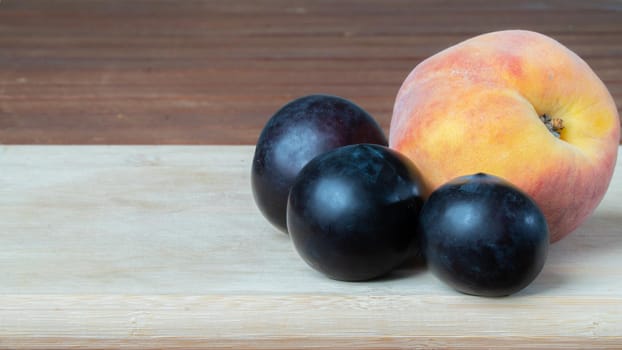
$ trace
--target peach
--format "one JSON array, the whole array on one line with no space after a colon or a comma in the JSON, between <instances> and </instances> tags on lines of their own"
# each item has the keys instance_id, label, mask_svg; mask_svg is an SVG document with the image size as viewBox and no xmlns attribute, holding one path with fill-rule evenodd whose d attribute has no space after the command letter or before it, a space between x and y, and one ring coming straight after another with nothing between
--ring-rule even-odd
<instances>
[{"instance_id":1,"label":"peach","mask_svg":"<svg viewBox=\"0 0 622 350\"><path fill-rule=\"evenodd\" d=\"M504 178L519 187L533 198L545 214L553 242L560 240L584 222L599 204L607 189L615 166L620 135L620 122L616 106L605 85L581 58L554 39L535 32L520 30L509 30L480 35L444 50L419 63L405 79L397 94L390 126L389 145L410 158L421 171L429 188L434 189L453 178L482 171Z\"/></svg>"}]
</instances>

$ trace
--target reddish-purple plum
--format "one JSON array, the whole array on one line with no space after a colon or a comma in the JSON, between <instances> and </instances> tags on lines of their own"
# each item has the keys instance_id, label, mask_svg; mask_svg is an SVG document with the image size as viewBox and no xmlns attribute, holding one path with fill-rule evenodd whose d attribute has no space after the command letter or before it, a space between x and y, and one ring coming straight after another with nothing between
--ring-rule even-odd
<instances>
[{"instance_id":1,"label":"reddish-purple plum","mask_svg":"<svg viewBox=\"0 0 622 350\"><path fill-rule=\"evenodd\" d=\"M262 131L257 143L252 164L251 183L255 201L262 214L276 227L282 231L287 232L286 219L286 207L288 194L291 186L302 167L315 157L327 151L346 145L365 143L387 145L387 139L382 129L366 111L349 100L332 95L309 95L292 101L281 108L267 123Z\"/></svg>"},{"instance_id":2,"label":"reddish-purple plum","mask_svg":"<svg viewBox=\"0 0 622 350\"><path fill-rule=\"evenodd\" d=\"M318 156L312 160L301 170L290 191L287 209L287 224L292 241L299 255L313 268L334 279L349 281L369 280L387 274L407 259L418 254L418 231L419 215L426 193L420 174L412 162L401 154L384 146L368 144L359 144L338 148Z\"/></svg>"},{"instance_id":3,"label":"reddish-purple plum","mask_svg":"<svg viewBox=\"0 0 622 350\"><path fill-rule=\"evenodd\" d=\"M480 173L458 178L440 187L432 193L425 203L421 212L421 224L422 244L425 258L430 269L438 278L459 291L468 294L493 297L510 295L523 289L535 279L542 269L546 259L549 245L549 232L545 218L541 210L531 198L519 189L501 178Z\"/></svg>"}]
</instances>

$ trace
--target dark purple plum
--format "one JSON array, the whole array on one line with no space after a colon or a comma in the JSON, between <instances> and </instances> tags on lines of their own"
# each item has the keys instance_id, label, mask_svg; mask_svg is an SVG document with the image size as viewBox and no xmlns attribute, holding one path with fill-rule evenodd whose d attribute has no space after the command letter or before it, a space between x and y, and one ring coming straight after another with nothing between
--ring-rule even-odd
<instances>
[{"instance_id":1,"label":"dark purple plum","mask_svg":"<svg viewBox=\"0 0 622 350\"><path fill-rule=\"evenodd\" d=\"M459 291L467 294L492 297L505 296L518 292L530 284L537 276L543 268L547 255L549 243L549 233L546 220L540 209L529 196L508 182L495 176L480 173L458 178L440 187L431 194L421 212L421 222L422 244L425 258L430 269L438 278Z\"/></svg>"},{"instance_id":2,"label":"dark purple plum","mask_svg":"<svg viewBox=\"0 0 622 350\"><path fill-rule=\"evenodd\" d=\"M419 214L426 194L420 174L409 159L395 151L381 145L359 144L341 147L318 156L309 162L300 172L291 189L287 207L287 224L294 246L301 257L313 268L334 279L348 281L359 281L372 279L387 274L407 259L416 255L418 251L418 233Z\"/></svg>"},{"instance_id":3,"label":"dark purple plum","mask_svg":"<svg viewBox=\"0 0 622 350\"><path fill-rule=\"evenodd\" d=\"M282 231L287 232L286 223L286 206L289 190L301 168L316 156L341 146L362 143L369 143L387 145L387 139L382 129L368 113L352 102L340 97L328 95L309 95L292 101L281 108L266 124L258 140L252 164L251 181L255 202L262 213L273 225Z\"/></svg>"}]
</instances>

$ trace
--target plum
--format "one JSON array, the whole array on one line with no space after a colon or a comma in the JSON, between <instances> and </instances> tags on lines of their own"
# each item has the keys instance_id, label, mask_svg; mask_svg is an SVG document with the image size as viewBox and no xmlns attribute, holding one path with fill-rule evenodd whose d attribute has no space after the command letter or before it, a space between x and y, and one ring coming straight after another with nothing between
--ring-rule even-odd
<instances>
[{"instance_id":1,"label":"plum","mask_svg":"<svg viewBox=\"0 0 622 350\"><path fill-rule=\"evenodd\" d=\"M337 148L316 157L301 170L290 191L287 207L287 226L295 248L301 257L313 268L333 279L348 281L359 281L372 279L386 274L412 256L416 255L418 248L418 231L419 213L427 193L416 166L407 158L383 145L359 144Z\"/></svg>"},{"instance_id":2,"label":"plum","mask_svg":"<svg viewBox=\"0 0 622 350\"><path fill-rule=\"evenodd\" d=\"M481 173L458 178L440 187L432 193L423 206L420 219L423 252L429 268L437 277L457 290L466 294L495 297L510 295L523 289L535 279L542 269L546 259L549 245L549 232L545 218L541 210L529 196L510 183L498 177Z\"/></svg>"},{"instance_id":3,"label":"plum","mask_svg":"<svg viewBox=\"0 0 622 350\"><path fill-rule=\"evenodd\" d=\"M352 102L341 97L320 94L306 96L296 99L285 105L272 116L263 129L257 143L252 164L251 181L254 199L262 214L279 230L287 232L286 221L286 207L289 190L300 169L316 156L341 146L362 143L369 143L387 145L387 139L382 129L368 113Z\"/></svg>"}]
</instances>

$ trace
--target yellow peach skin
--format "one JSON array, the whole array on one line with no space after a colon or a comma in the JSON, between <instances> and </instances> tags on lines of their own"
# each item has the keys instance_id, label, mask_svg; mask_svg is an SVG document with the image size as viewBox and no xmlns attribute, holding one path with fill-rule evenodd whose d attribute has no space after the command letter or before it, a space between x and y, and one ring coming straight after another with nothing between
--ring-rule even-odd
<instances>
[{"instance_id":1,"label":"yellow peach skin","mask_svg":"<svg viewBox=\"0 0 622 350\"><path fill-rule=\"evenodd\" d=\"M582 59L557 41L538 33L521 30L509 30L480 35L442 51L417 65L404 81L397 95L390 127L389 146L407 155L417 165L430 188L434 189L456 177L482 171L505 178L529 194L545 213L553 242L558 241L577 228L594 210L606 192L616 162L620 129L620 121L614 101L603 83ZM549 117L548 127L542 119Z\"/></svg>"}]
</instances>

